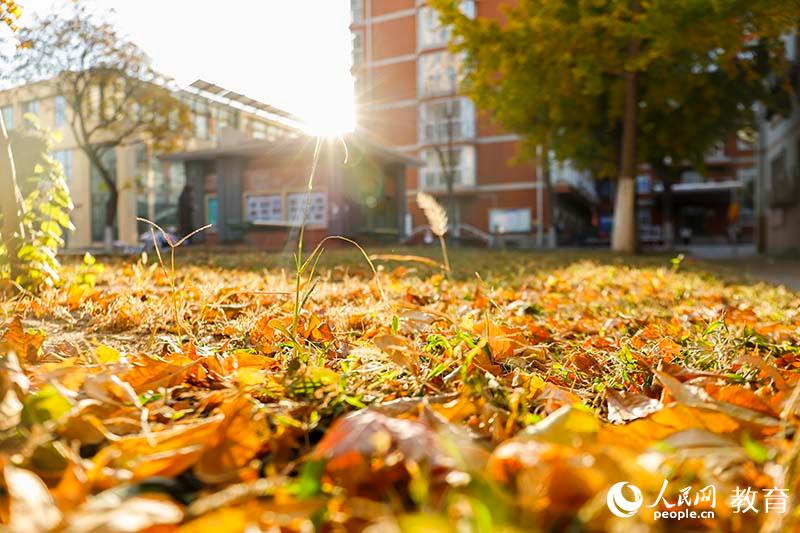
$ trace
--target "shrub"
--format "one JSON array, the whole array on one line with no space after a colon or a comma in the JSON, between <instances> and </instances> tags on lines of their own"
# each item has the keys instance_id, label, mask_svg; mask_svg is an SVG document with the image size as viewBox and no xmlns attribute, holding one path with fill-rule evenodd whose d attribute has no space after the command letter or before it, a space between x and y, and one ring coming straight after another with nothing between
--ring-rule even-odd
<instances>
[{"instance_id":1,"label":"shrub","mask_svg":"<svg viewBox=\"0 0 800 533\"><path fill-rule=\"evenodd\" d=\"M42 128L34 121L29 121L31 126L22 132L13 132L10 140L15 157L15 167L21 189L24 194L22 224L25 235L18 235L20 243L16 257L10 259L5 245L0 245L0 272L4 279L11 279L26 289L37 289L43 284L52 286L60 281L59 274L60 264L57 257L58 250L65 245L64 230L74 229L69 217L73 204L62 164L49 153L58 139L55 135Z\"/></svg>"}]
</instances>

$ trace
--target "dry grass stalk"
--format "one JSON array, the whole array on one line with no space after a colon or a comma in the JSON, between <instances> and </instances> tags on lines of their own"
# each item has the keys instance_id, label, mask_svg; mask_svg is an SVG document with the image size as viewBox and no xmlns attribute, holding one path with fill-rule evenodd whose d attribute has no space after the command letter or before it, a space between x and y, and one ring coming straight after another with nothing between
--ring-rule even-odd
<instances>
[{"instance_id":1,"label":"dry grass stalk","mask_svg":"<svg viewBox=\"0 0 800 533\"><path fill-rule=\"evenodd\" d=\"M446 211L432 196L423 192L417 192L417 202L419 206L423 211L430 225L432 231L439 239L442 250L444 264L447 275L449 276L451 271L444 237L448 228L448 220Z\"/></svg>"}]
</instances>

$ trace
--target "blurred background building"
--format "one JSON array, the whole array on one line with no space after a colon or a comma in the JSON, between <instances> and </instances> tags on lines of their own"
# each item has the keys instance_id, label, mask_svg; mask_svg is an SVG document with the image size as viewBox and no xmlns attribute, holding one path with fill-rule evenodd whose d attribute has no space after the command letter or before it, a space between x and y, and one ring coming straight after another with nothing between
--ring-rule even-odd
<instances>
[{"instance_id":1,"label":"blurred background building","mask_svg":"<svg viewBox=\"0 0 800 533\"><path fill-rule=\"evenodd\" d=\"M60 139L52 155L61 162L68 180L75 208L71 215L75 230L67 235L67 246L76 250L103 246L105 223L105 207L109 192L103 180L77 145L69 124L71 111L62 96L49 93L49 85L37 83L0 91L0 111L12 136L30 126L27 117L35 118L42 127L58 133ZM136 142L108 149L102 156L113 171L119 193L117 221L113 238L119 245L136 246L141 234L147 230L147 224L136 221L136 217L146 218L173 232L178 224L178 200L186 182L184 163L177 161L163 162L147 142ZM262 103L199 80L189 88L176 90L176 95L190 107L193 126L191 137L183 140L183 147L188 150L215 147L228 138L273 140L298 134L299 121L289 114Z\"/></svg>"},{"instance_id":2,"label":"blurred background building","mask_svg":"<svg viewBox=\"0 0 800 533\"><path fill-rule=\"evenodd\" d=\"M418 238L427 224L415 201L416 192L420 190L435 195L443 206L448 207L447 172L452 172L455 197L456 234L465 241L523 246L541 245L551 223L576 236L589 230L595 196L593 183L588 174L559 166L553 175L559 197L565 198L561 221L549 221L546 216L547 196L534 164L512 164L520 138L501 129L484 114L478 113L473 102L457 93L459 59L446 50L450 31L440 27L436 11L416 0L351 0L354 73L358 131L374 137L377 141L425 162L424 168L407 167L407 196L406 233L410 239ZM462 3L462 10L471 16L498 17L503 0L467 0Z\"/></svg>"}]
</instances>

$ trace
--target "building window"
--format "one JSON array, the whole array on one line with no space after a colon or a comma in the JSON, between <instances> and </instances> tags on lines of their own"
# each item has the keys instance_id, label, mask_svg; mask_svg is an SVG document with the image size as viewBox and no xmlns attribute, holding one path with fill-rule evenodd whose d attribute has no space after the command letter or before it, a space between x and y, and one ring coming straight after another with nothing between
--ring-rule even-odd
<instances>
[{"instance_id":1,"label":"building window","mask_svg":"<svg viewBox=\"0 0 800 533\"><path fill-rule=\"evenodd\" d=\"M363 0L350 0L351 18L351 23L358 23L362 22L363 18Z\"/></svg>"},{"instance_id":2,"label":"building window","mask_svg":"<svg viewBox=\"0 0 800 533\"><path fill-rule=\"evenodd\" d=\"M640 228L644 228L652 225L652 213L650 209L646 207L641 207L636 210L637 216L637 221Z\"/></svg>"},{"instance_id":3,"label":"building window","mask_svg":"<svg viewBox=\"0 0 800 533\"><path fill-rule=\"evenodd\" d=\"M352 37L352 62L353 66L358 66L362 64L363 60L363 40L361 32L353 32Z\"/></svg>"},{"instance_id":4,"label":"building window","mask_svg":"<svg viewBox=\"0 0 800 533\"><path fill-rule=\"evenodd\" d=\"M224 108L218 108L217 115L217 121L218 125L217 132L221 132L225 128L236 128L238 124L238 119L236 110L232 109Z\"/></svg>"},{"instance_id":5,"label":"building window","mask_svg":"<svg viewBox=\"0 0 800 533\"><path fill-rule=\"evenodd\" d=\"M473 102L467 98L460 98L441 101L424 103L419 108L419 138L421 144L433 144L470 139L475 136L475 108Z\"/></svg>"},{"instance_id":6,"label":"building window","mask_svg":"<svg viewBox=\"0 0 800 533\"><path fill-rule=\"evenodd\" d=\"M726 146L724 142L717 142L710 151L706 154L707 159L718 160L726 158L726 154L725 150Z\"/></svg>"},{"instance_id":7,"label":"building window","mask_svg":"<svg viewBox=\"0 0 800 533\"><path fill-rule=\"evenodd\" d=\"M208 116L204 114L195 113L193 118L194 126L194 133L195 137L199 138L204 140L209 138L208 122Z\"/></svg>"},{"instance_id":8,"label":"building window","mask_svg":"<svg viewBox=\"0 0 800 533\"><path fill-rule=\"evenodd\" d=\"M418 14L418 44L421 49L436 47L442 47L447 45L450 36L450 29L441 25L439 19L438 13L433 7L422 6ZM474 0L465 0L461 2L461 11L470 18L475 18L475 4Z\"/></svg>"},{"instance_id":9,"label":"building window","mask_svg":"<svg viewBox=\"0 0 800 533\"><path fill-rule=\"evenodd\" d=\"M681 183L699 183L703 181L702 176L698 172L694 171L684 171L681 175Z\"/></svg>"},{"instance_id":10,"label":"building window","mask_svg":"<svg viewBox=\"0 0 800 533\"><path fill-rule=\"evenodd\" d=\"M418 63L418 91L421 96L432 96L454 94L460 81L459 70L460 66L463 61L463 54L455 56L445 51L439 51L421 56Z\"/></svg>"},{"instance_id":11,"label":"building window","mask_svg":"<svg viewBox=\"0 0 800 533\"><path fill-rule=\"evenodd\" d=\"M279 139L283 137L285 133L285 130L279 127L272 125L267 125L267 141L274 141Z\"/></svg>"},{"instance_id":12,"label":"building window","mask_svg":"<svg viewBox=\"0 0 800 533\"><path fill-rule=\"evenodd\" d=\"M305 220L306 225L326 225L327 216L327 197L325 192L312 192L307 201L307 193L304 192L300 193L291 193L287 195L287 212L286 221L293 225L299 225L303 221L302 216L308 200L308 211Z\"/></svg>"},{"instance_id":13,"label":"building window","mask_svg":"<svg viewBox=\"0 0 800 533\"><path fill-rule=\"evenodd\" d=\"M61 150L59 151L55 151L52 155L54 159L58 161L61 165L66 178L67 178L68 184L72 179L72 150Z\"/></svg>"},{"instance_id":14,"label":"building window","mask_svg":"<svg viewBox=\"0 0 800 533\"><path fill-rule=\"evenodd\" d=\"M510 209L489 209L489 232L502 234L509 233L527 233L531 231L531 209L527 208L514 208Z\"/></svg>"},{"instance_id":15,"label":"building window","mask_svg":"<svg viewBox=\"0 0 800 533\"><path fill-rule=\"evenodd\" d=\"M23 103L23 116L28 114L33 115L37 117L39 116L40 108L40 104L39 100L31 100Z\"/></svg>"},{"instance_id":16,"label":"building window","mask_svg":"<svg viewBox=\"0 0 800 533\"><path fill-rule=\"evenodd\" d=\"M212 231L216 231L216 227L218 222L218 203L217 196L213 194L206 195L205 216L205 221L207 225L213 225L209 229Z\"/></svg>"},{"instance_id":17,"label":"building window","mask_svg":"<svg viewBox=\"0 0 800 533\"><path fill-rule=\"evenodd\" d=\"M60 127L64 125L66 121L66 101L64 97L60 95L54 98L54 127Z\"/></svg>"},{"instance_id":18,"label":"building window","mask_svg":"<svg viewBox=\"0 0 800 533\"><path fill-rule=\"evenodd\" d=\"M643 174L645 175L638 175L636 178L636 192L640 194L646 194L651 192L651 180L649 175Z\"/></svg>"},{"instance_id":19,"label":"building window","mask_svg":"<svg viewBox=\"0 0 800 533\"><path fill-rule=\"evenodd\" d=\"M246 200L247 216L247 220L252 223L279 223L283 220L282 213L282 198L280 194L273 194L269 195L256 195L248 196Z\"/></svg>"},{"instance_id":20,"label":"building window","mask_svg":"<svg viewBox=\"0 0 800 533\"><path fill-rule=\"evenodd\" d=\"M8 131L14 129L14 111L13 106L7 105L2 107L1 111L2 113L3 120Z\"/></svg>"},{"instance_id":21,"label":"building window","mask_svg":"<svg viewBox=\"0 0 800 533\"><path fill-rule=\"evenodd\" d=\"M275 132L273 127L266 122L258 121L252 121L252 134L255 139L265 139L269 141L273 141L276 140Z\"/></svg>"},{"instance_id":22,"label":"building window","mask_svg":"<svg viewBox=\"0 0 800 533\"><path fill-rule=\"evenodd\" d=\"M108 185L100 172L95 165L91 165L90 182L91 226L92 241L97 242L103 242L105 238L106 218L106 213L107 203L111 193ZM111 179L118 188L119 184L117 173L117 150L111 146L103 149L100 155L101 163L105 169L109 170ZM116 239L118 234L117 224L118 222L118 216L112 228L112 239Z\"/></svg>"},{"instance_id":23,"label":"building window","mask_svg":"<svg viewBox=\"0 0 800 533\"><path fill-rule=\"evenodd\" d=\"M422 159L426 164L421 173L423 187L429 189L440 189L447 187L447 173L444 169L452 172L453 184L457 187L475 186L475 151L473 146L457 146L449 150L443 148L437 149L431 148L422 151Z\"/></svg>"}]
</instances>

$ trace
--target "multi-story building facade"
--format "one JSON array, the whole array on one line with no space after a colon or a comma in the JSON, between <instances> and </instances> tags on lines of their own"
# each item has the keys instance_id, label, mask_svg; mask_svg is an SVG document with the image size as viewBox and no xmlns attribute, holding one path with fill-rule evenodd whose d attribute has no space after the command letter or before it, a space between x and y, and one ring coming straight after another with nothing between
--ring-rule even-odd
<instances>
[{"instance_id":1,"label":"multi-story building facade","mask_svg":"<svg viewBox=\"0 0 800 533\"><path fill-rule=\"evenodd\" d=\"M354 74L359 128L383 143L426 163L422 168L408 167L406 181L408 202L406 232L412 236L426 224L413 199L418 189L433 193L446 205L443 161L452 161L459 223L473 227L496 242L499 237L532 244L541 243L549 228L547 196L534 166L511 164L520 138L503 131L484 114L478 113L472 101L457 94L459 58L447 52L448 30L440 26L436 12L422 0L351 0ZM721 242L731 238L734 225L736 239L752 239L755 179L757 175L755 147L734 138L721 144L708 158L701 173L687 166L678 183L673 186L673 215L675 239L690 232L692 242ZM568 164L553 163L550 168L557 200L555 225L562 243L603 242L610 236L614 191L613 181L594 182L590 173L577 171ZM658 179L644 166L638 179L639 204L637 212L640 235L645 244L663 244L664 194ZM500 18L502 5L514 0L463 0L462 11L472 17Z\"/></svg>"},{"instance_id":2,"label":"multi-story building facade","mask_svg":"<svg viewBox=\"0 0 800 533\"><path fill-rule=\"evenodd\" d=\"M61 162L67 178L75 208L71 216L75 230L66 235L68 247L78 249L103 246L105 227L105 207L109 192L101 177L78 146L69 124L71 110L61 95L53 94L50 83L36 83L0 91L0 107L7 129L11 131L25 129L27 122L26 115L34 115L42 127L58 133L59 140L52 155ZM107 150L103 156L113 172L119 194L114 240L123 245L135 245L147 227L135 218L144 217L168 229L173 229L178 223L177 205L179 196L186 182L183 162L163 162L148 143L133 142ZM219 145L223 137L237 137L269 140L298 134L299 121L287 113L206 82L198 81L191 87L176 92L176 96L185 102L191 110L193 129L192 135L181 143L185 150L212 148Z\"/></svg>"},{"instance_id":3,"label":"multi-story building facade","mask_svg":"<svg viewBox=\"0 0 800 533\"><path fill-rule=\"evenodd\" d=\"M641 242L646 245L657 245L668 241L709 244L736 242L752 242L754 227L754 192L757 179L756 153L754 144L738 138L732 138L725 142L721 142L705 157L704 168L699 171L690 165L685 165L678 180L671 185L672 238L663 233L670 230L664 223L667 218L665 211L670 203L665 200L664 186L649 168L645 166L637 178L637 222ZM599 187L602 193L611 189L606 183Z\"/></svg>"},{"instance_id":4,"label":"multi-story building facade","mask_svg":"<svg viewBox=\"0 0 800 533\"><path fill-rule=\"evenodd\" d=\"M757 191L757 241L760 250L769 253L800 253L800 97L800 34L794 33L786 35L785 40L788 58L792 67L790 71L795 92L790 111L782 116L763 109L759 131L759 173L761 177Z\"/></svg>"},{"instance_id":5,"label":"multi-story building facade","mask_svg":"<svg viewBox=\"0 0 800 533\"><path fill-rule=\"evenodd\" d=\"M446 206L446 175L453 176L459 236L467 239L476 238L486 241L511 240L521 245L541 243L550 222L546 217L547 196L533 164L512 164L520 138L501 129L484 114L478 113L472 101L457 93L459 59L446 49L450 31L441 27L436 12L420 0L351 0L352 18L353 55L358 129L379 142L423 161L425 167L407 167L407 209L405 233L413 238L427 224L415 201L416 192L420 190L434 194ZM563 181L560 191L577 192L582 202L592 202L592 183L584 173L555 173L556 182ZM464 0L461 9L470 16L499 17L501 5L510 0ZM588 209L586 215L577 217L588 224Z\"/></svg>"}]
</instances>

